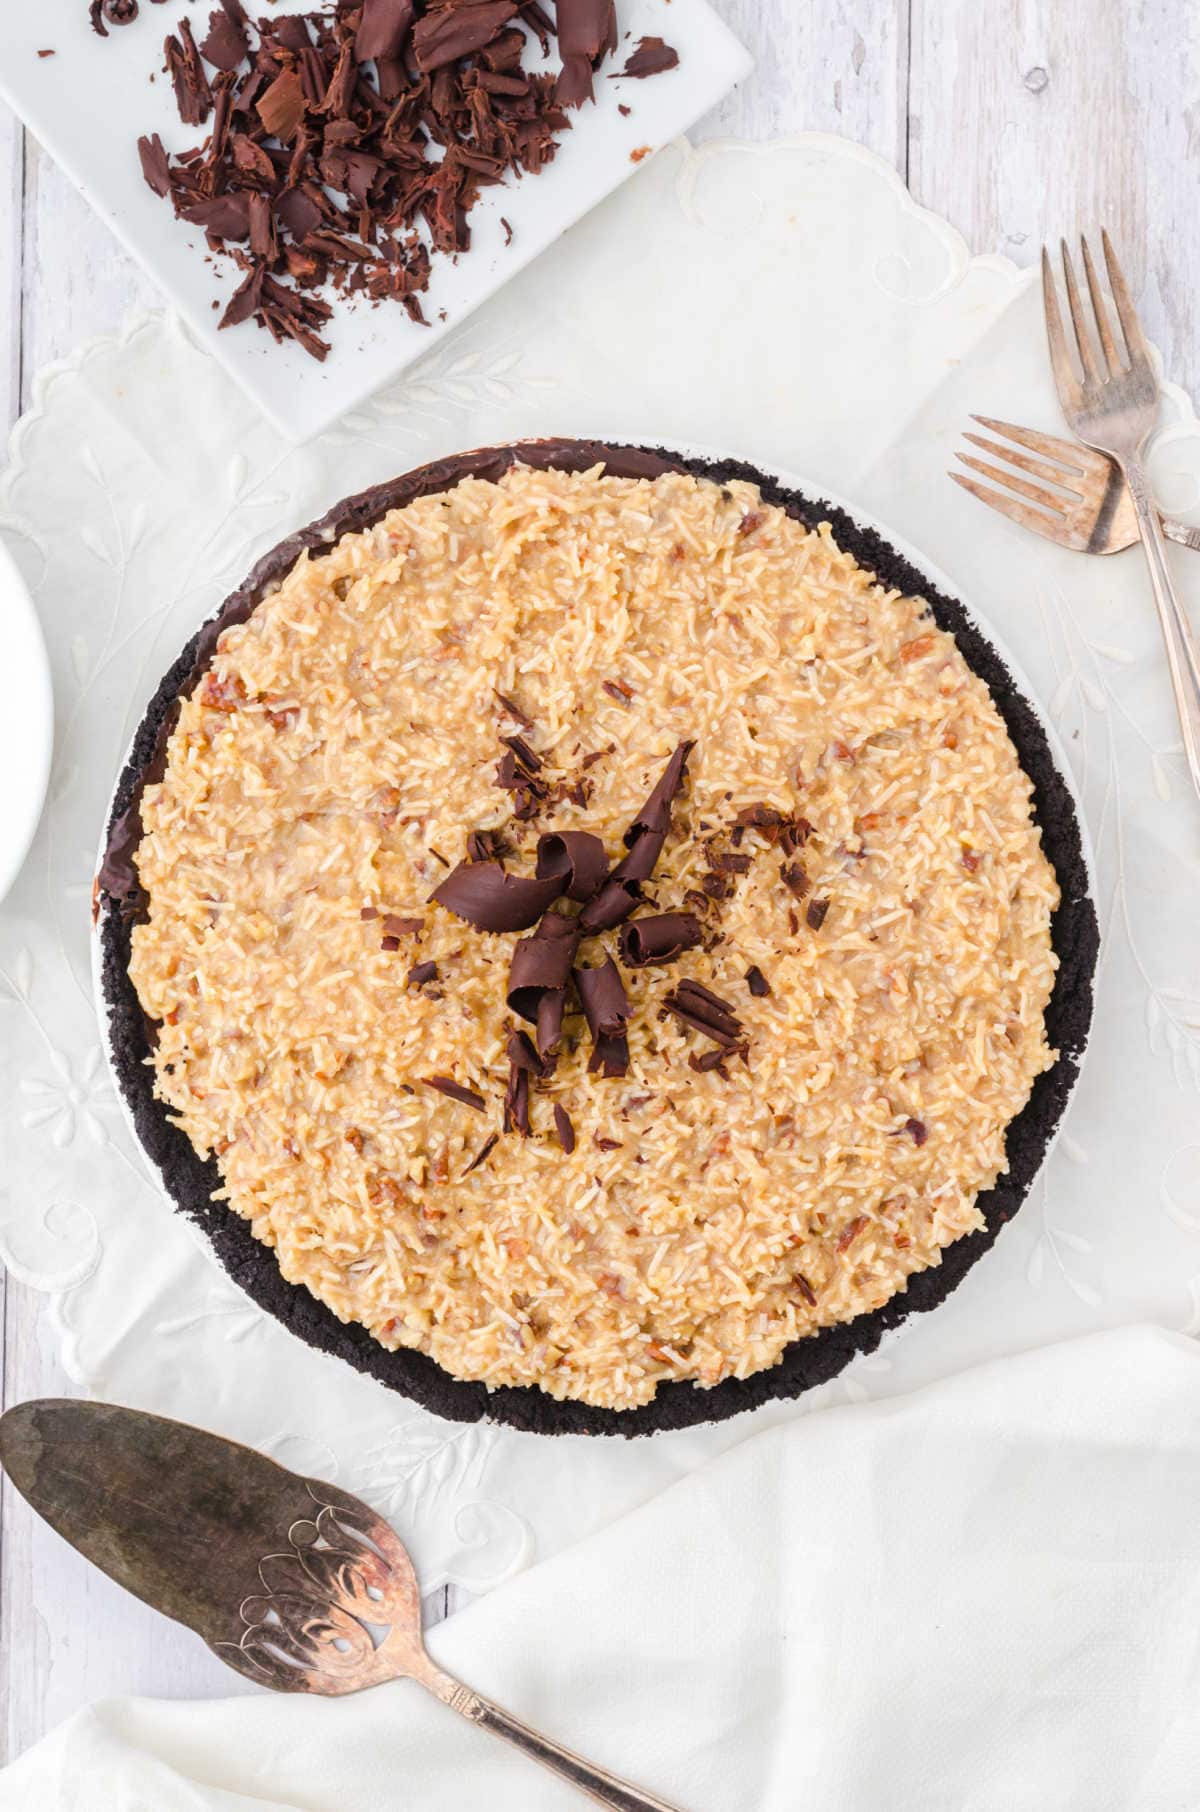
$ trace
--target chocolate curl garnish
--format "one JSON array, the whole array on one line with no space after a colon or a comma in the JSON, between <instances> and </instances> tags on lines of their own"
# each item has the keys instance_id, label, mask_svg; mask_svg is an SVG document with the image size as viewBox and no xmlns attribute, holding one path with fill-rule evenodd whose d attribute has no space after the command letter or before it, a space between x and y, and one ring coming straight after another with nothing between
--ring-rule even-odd
<instances>
[{"instance_id":1,"label":"chocolate curl garnish","mask_svg":"<svg viewBox=\"0 0 1200 1812\"><path fill-rule=\"evenodd\" d=\"M570 831L561 833L545 833L538 840L535 874L540 880L563 876L566 897L580 903L589 901L596 895L608 874L608 859L602 840L590 832Z\"/></svg>"},{"instance_id":2,"label":"chocolate curl garnish","mask_svg":"<svg viewBox=\"0 0 1200 1812\"><path fill-rule=\"evenodd\" d=\"M578 920L585 936L613 928L628 918L641 898L643 884L652 874L671 827L671 808L685 778L688 758L695 744L690 741L679 745L671 756L663 773L647 800L624 834L624 840L629 853L614 869L596 896L585 905Z\"/></svg>"},{"instance_id":3,"label":"chocolate curl garnish","mask_svg":"<svg viewBox=\"0 0 1200 1812\"><path fill-rule=\"evenodd\" d=\"M609 956L600 967L574 970L574 981L595 1043L589 1066L589 1073L601 1072L608 1079L623 1076L628 1072L629 1052L626 1031L631 1006L616 965Z\"/></svg>"},{"instance_id":4,"label":"chocolate curl garnish","mask_svg":"<svg viewBox=\"0 0 1200 1812\"><path fill-rule=\"evenodd\" d=\"M672 961L684 951L701 943L703 932L699 921L692 913L664 913L630 921L623 925L619 940L621 957L628 967L635 968Z\"/></svg>"},{"instance_id":5,"label":"chocolate curl garnish","mask_svg":"<svg viewBox=\"0 0 1200 1812\"><path fill-rule=\"evenodd\" d=\"M691 979L681 982L665 999L665 1006L685 1027L698 1031L726 1050L736 1048L743 1040L743 1028L730 1003Z\"/></svg>"},{"instance_id":6,"label":"chocolate curl garnish","mask_svg":"<svg viewBox=\"0 0 1200 1812\"><path fill-rule=\"evenodd\" d=\"M583 935L590 935L614 928L628 918L642 897L641 882L630 878L618 878L614 875L604 885L596 896L585 905L577 921Z\"/></svg>"},{"instance_id":7,"label":"chocolate curl garnish","mask_svg":"<svg viewBox=\"0 0 1200 1812\"><path fill-rule=\"evenodd\" d=\"M464 862L450 872L430 898L477 929L493 932L507 932L529 929L563 891L562 877L540 879L510 875L497 860L481 862Z\"/></svg>"},{"instance_id":8,"label":"chocolate curl garnish","mask_svg":"<svg viewBox=\"0 0 1200 1812\"><path fill-rule=\"evenodd\" d=\"M553 911L547 911L531 937L520 940L514 949L510 967L507 1006L521 1017L542 1027L541 1006L548 993L564 996L580 938L577 922ZM549 1048L539 1035L539 1050L544 1056ZM559 1030L562 1016L560 998L558 1018ZM547 1031L551 1029L553 1020L547 1020Z\"/></svg>"},{"instance_id":9,"label":"chocolate curl garnish","mask_svg":"<svg viewBox=\"0 0 1200 1812\"><path fill-rule=\"evenodd\" d=\"M540 1077L543 1073L543 1066L527 1035L519 1031L512 1031L507 1042L507 1052L510 1068L503 1113L503 1130L507 1133L515 1130L522 1136L529 1136L531 1129L529 1110L529 1096L530 1076Z\"/></svg>"},{"instance_id":10,"label":"chocolate curl garnish","mask_svg":"<svg viewBox=\"0 0 1200 1812\"><path fill-rule=\"evenodd\" d=\"M687 762L695 743L688 741L679 745L671 756L663 773L643 807L624 834L624 841L631 850L647 835L657 835L664 841L671 827L671 809L686 776Z\"/></svg>"},{"instance_id":11,"label":"chocolate curl garnish","mask_svg":"<svg viewBox=\"0 0 1200 1812\"><path fill-rule=\"evenodd\" d=\"M554 99L559 106L575 108L594 98L593 74L606 55L616 50L618 41L615 0L558 0L556 15L562 66L554 91Z\"/></svg>"}]
</instances>

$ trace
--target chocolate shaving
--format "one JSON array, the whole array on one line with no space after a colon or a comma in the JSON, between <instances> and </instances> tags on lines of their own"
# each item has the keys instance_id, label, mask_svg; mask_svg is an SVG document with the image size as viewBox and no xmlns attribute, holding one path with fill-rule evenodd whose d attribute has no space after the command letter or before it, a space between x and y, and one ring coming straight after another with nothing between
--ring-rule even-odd
<instances>
[{"instance_id":1,"label":"chocolate shaving","mask_svg":"<svg viewBox=\"0 0 1200 1812\"><path fill-rule=\"evenodd\" d=\"M431 1087L440 1093L480 1112L484 1112L486 1108L484 1097L476 1091L458 1083L451 1078L443 1075L434 1075L422 1079Z\"/></svg>"},{"instance_id":2,"label":"chocolate shaving","mask_svg":"<svg viewBox=\"0 0 1200 1812\"><path fill-rule=\"evenodd\" d=\"M512 851L501 830L494 828L469 832L466 842L468 859L472 862L483 862L495 858L502 859Z\"/></svg>"},{"instance_id":3,"label":"chocolate shaving","mask_svg":"<svg viewBox=\"0 0 1200 1812\"><path fill-rule=\"evenodd\" d=\"M556 24L537 0L355 0L251 22L240 0L221 0L198 47L186 18L166 40L165 54L180 117L189 126L212 125L209 139L167 157L150 141L138 148L146 181L188 224L209 226L193 209L234 199L252 230L228 231L228 205L208 245L237 264L239 287L219 319L225 329L253 320L278 341L293 341L319 361L331 350L323 331L333 309L314 293L329 285L344 297L397 302L421 325L434 255L455 256L471 249L470 215L488 188L549 166L570 123L556 94L556 76L526 67L530 27L547 51ZM589 92L592 66L616 41L611 0L604 0L598 28L588 22L591 0L565 0L565 46L579 45ZM137 12L137 0L92 0L91 18L100 35Z\"/></svg>"},{"instance_id":4,"label":"chocolate shaving","mask_svg":"<svg viewBox=\"0 0 1200 1812\"><path fill-rule=\"evenodd\" d=\"M661 37L643 36L621 71L609 79L620 79L624 77L643 79L677 68L680 56L675 49L665 43Z\"/></svg>"},{"instance_id":5,"label":"chocolate shaving","mask_svg":"<svg viewBox=\"0 0 1200 1812\"><path fill-rule=\"evenodd\" d=\"M516 0L452 0L448 3L427 12L413 27L411 42L418 71L427 74L471 55L487 46L518 11Z\"/></svg>"},{"instance_id":6,"label":"chocolate shaving","mask_svg":"<svg viewBox=\"0 0 1200 1812\"><path fill-rule=\"evenodd\" d=\"M576 1138L572 1122L568 1113L562 1106L555 1104L553 1114L558 1141L563 1152L569 1155L576 1149Z\"/></svg>"},{"instance_id":7,"label":"chocolate shaving","mask_svg":"<svg viewBox=\"0 0 1200 1812\"><path fill-rule=\"evenodd\" d=\"M563 891L562 878L540 879L510 875L497 860L479 862L464 862L451 871L431 896L433 900L478 929L493 932L508 932L529 929Z\"/></svg>"},{"instance_id":8,"label":"chocolate shaving","mask_svg":"<svg viewBox=\"0 0 1200 1812\"><path fill-rule=\"evenodd\" d=\"M665 999L664 1005L684 1026L699 1032L727 1050L737 1048L743 1040L743 1028L731 1004L690 978L681 982Z\"/></svg>"},{"instance_id":9,"label":"chocolate shaving","mask_svg":"<svg viewBox=\"0 0 1200 1812\"><path fill-rule=\"evenodd\" d=\"M180 21L177 36L170 34L163 43L167 67L173 86L181 121L188 125L203 125L211 112L213 96L188 19Z\"/></svg>"},{"instance_id":10,"label":"chocolate shaving","mask_svg":"<svg viewBox=\"0 0 1200 1812\"><path fill-rule=\"evenodd\" d=\"M593 76L605 57L617 49L617 26L615 0L557 0L557 24L562 66L554 92L556 101L563 107L576 108L594 97Z\"/></svg>"},{"instance_id":11,"label":"chocolate shaving","mask_svg":"<svg viewBox=\"0 0 1200 1812\"><path fill-rule=\"evenodd\" d=\"M635 968L672 961L684 951L693 948L701 942L703 934L700 922L692 913L670 912L628 921L622 927L619 939L620 955L627 966Z\"/></svg>"},{"instance_id":12,"label":"chocolate shaving","mask_svg":"<svg viewBox=\"0 0 1200 1812\"><path fill-rule=\"evenodd\" d=\"M171 182L167 153L158 134L138 138L138 150L144 179L155 194L163 198L170 194Z\"/></svg>"},{"instance_id":13,"label":"chocolate shaving","mask_svg":"<svg viewBox=\"0 0 1200 1812\"><path fill-rule=\"evenodd\" d=\"M623 835L629 853L613 871L595 898L586 905L580 916L581 929L587 934L613 928L629 916L642 896L642 885L651 875L670 831L672 805L686 777L687 762L694 743L690 741L678 745L646 802Z\"/></svg>"},{"instance_id":14,"label":"chocolate shaving","mask_svg":"<svg viewBox=\"0 0 1200 1812\"><path fill-rule=\"evenodd\" d=\"M563 878L566 897L578 903L585 903L595 897L608 874L608 859L602 840L590 832L569 831L561 833L546 833L539 838L536 861L536 873L539 879Z\"/></svg>"},{"instance_id":15,"label":"chocolate shaving","mask_svg":"<svg viewBox=\"0 0 1200 1812\"><path fill-rule=\"evenodd\" d=\"M828 912L830 904L829 898L818 898L811 899L806 912L806 923L812 931L820 931Z\"/></svg>"},{"instance_id":16,"label":"chocolate shaving","mask_svg":"<svg viewBox=\"0 0 1200 1812\"><path fill-rule=\"evenodd\" d=\"M389 937L398 938L419 934L424 929L424 919L420 917L402 917L390 914L384 916L382 923L383 930Z\"/></svg>"},{"instance_id":17,"label":"chocolate shaving","mask_svg":"<svg viewBox=\"0 0 1200 1812\"><path fill-rule=\"evenodd\" d=\"M497 767L496 779L499 786L512 793L514 801L514 816L522 823L536 816L549 799L551 788L541 774L544 765L541 758L521 736L507 736L500 739L507 750Z\"/></svg>"},{"instance_id":18,"label":"chocolate shaving","mask_svg":"<svg viewBox=\"0 0 1200 1812\"><path fill-rule=\"evenodd\" d=\"M474 1158L463 1173L464 1177L472 1172L486 1160L499 1141L499 1134L493 1133L487 1138Z\"/></svg>"},{"instance_id":19,"label":"chocolate shaving","mask_svg":"<svg viewBox=\"0 0 1200 1812\"><path fill-rule=\"evenodd\" d=\"M235 70L249 56L249 44L241 21L226 9L222 8L211 14L208 32L200 46L201 53L206 61L218 69L228 72Z\"/></svg>"},{"instance_id":20,"label":"chocolate shaving","mask_svg":"<svg viewBox=\"0 0 1200 1812\"><path fill-rule=\"evenodd\" d=\"M519 706L511 697L494 688L494 695L504 710L527 730L534 728L533 721Z\"/></svg>"},{"instance_id":21,"label":"chocolate shaving","mask_svg":"<svg viewBox=\"0 0 1200 1812\"><path fill-rule=\"evenodd\" d=\"M772 992L769 982L761 970L757 965L753 965L746 971L746 980L751 994L759 999L769 996Z\"/></svg>"},{"instance_id":22,"label":"chocolate shaving","mask_svg":"<svg viewBox=\"0 0 1200 1812\"><path fill-rule=\"evenodd\" d=\"M800 900L810 892L811 883L804 865L799 861L781 866L781 878L788 889Z\"/></svg>"},{"instance_id":23,"label":"chocolate shaving","mask_svg":"<svg viewBox=\"0 0 1200 1812\"><path fill-rule=\"evenodd\" d=\"M413 966L409 971L406 977L406 985L412 987L421 987L426 983L437 978L438 968L436 961L428 960Z\"/></svg>"},{"instance_id":24,"label":"chocolate shaving","mask_svg":"<svg viewBox=\"0 0 1200 1812\"><path fill-rule=\"evenodd\" d=\"M910 1117L906 1120L902 1131L911 1136L916 1146L921 1148L928 1138L928 1130L924 1122L919 1119Z\"/></svg>"},{"instance_id":25,"label":"chocolate shaving","mask_svg":"<svg viewBox=\"0 0 1200 1812\"><path fill-rule=\"evenodd\" d=\"M394 60L401 57L408 39L414 16L413 0L365 0L355 42L355 55L360 62L373 59Z\"/></svg>"}]
</instances>

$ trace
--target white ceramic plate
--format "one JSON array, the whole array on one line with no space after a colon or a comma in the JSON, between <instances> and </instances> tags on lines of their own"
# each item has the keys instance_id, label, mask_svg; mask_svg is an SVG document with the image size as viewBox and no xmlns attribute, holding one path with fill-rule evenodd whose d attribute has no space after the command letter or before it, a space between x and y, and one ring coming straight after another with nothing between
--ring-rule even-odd
<instances>
[{"instance_id":1,"label":"white ceramic plate","mask_svg":"<svg viewBox=\"0 0 1200 1812\"><path fill-rule=\"evenodd\" d=\"M139 19L101 39L89 26L87 0L11 0L5 11L0 90L86 197L162 287L192 328L283 432L296 440L308 439L402 372L636 170L635 153L672 141L712 107L752 67L749 55L703 0L617 0L622 43L596 83L597 104L579 109L553 163L539 175L489 190L471 215L473 249L457 260L437 258L424 309L431 326L413 324L399 304L335 303L331 353L321 365L295 344L277 345L253 323L219 333L216 322L240 274L230 261L208 259L202 232L175 220L169 204L151 193L142 176L135 143L139 134L158 132L170 151L201 141L206 129L181 126L163 66L162 39L181 17L190 16L199 38L211 8L207 0L168 0L160 7L143 3ZM646 80L609 80L639 36L663 35L681 55L678 69ZM274 13L313 10L319 0L279 0ZM512 227L512 244L506 246L502 215Z\"/></svg>"},{"instance_id":2,"label":"white ceramic plate","mask_svg":"<svg viewBox=\"0 0 1200 1812\"><path fill-rule=\"evenodd\" d=\"M0 773L6 777L0 792L0 900L8 892L28 851L38 823L49 777L53 739L53 703L49 665L40 626L30 595L8 551L0 541L0 628L4 649L5 699L0 715Z\"/></svg>"}]
</instances>

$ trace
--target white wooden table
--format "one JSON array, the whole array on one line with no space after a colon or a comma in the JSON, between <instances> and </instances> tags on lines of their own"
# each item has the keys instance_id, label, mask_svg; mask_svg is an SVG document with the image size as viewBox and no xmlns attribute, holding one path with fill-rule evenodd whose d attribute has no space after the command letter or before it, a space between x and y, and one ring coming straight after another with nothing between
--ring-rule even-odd
<instances>
[{"instance_id":1,"label":"white wooden table","mask_svg":"<svg viewBox=\"0 0 1200 1812\"><path fill-rule=\"evenodd\" d=\"M757 73L703 125L698 136L766 137L810 129L846 134L878 152L903 172L919 201L957 224L973 249L1031 261L1045 235L1105 221L1115 231L1171 377L1194 391L1200 370L1195 337L1200 267L1197 180L1200 170L1200 19L1190 0L779 0L713 0L758 58ZM190 1636L139 1606L74 1558L4 1487L0 1560L0 1743L14 1756L71 1711L95 1697L124 1692L213 1696L228 1690L232 1677ZM157 300L156 292L31 138L0 107L0 423L7 427L31 401L38 369ZM39 1297L9 1280L2 1300L5 1400L69 1392Z\"/></svg>"}]
</instances>

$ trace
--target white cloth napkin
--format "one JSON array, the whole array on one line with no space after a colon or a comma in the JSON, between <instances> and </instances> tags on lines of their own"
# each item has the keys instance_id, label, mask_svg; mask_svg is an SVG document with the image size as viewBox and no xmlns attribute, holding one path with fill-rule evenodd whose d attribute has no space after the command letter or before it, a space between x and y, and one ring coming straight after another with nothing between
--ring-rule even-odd
<instances>
[{"instance_id":1,"label":"white cloth napkin","mask_svg":"<svg viewBox=\"0 0 1200 1812\"><path fill-rule=\"evenodd\" d=\"M1200 1803L1200 1348L1181 1335L1145 1328L1107 1332L981 1368L892 1402L820 1412L758 1435L596 1535L526 1573L434 1631L429 1644L441 1663L546 1731L691 1812L1074 1812L1181 1812ZM78 1715L0 1777L2 1812L488 1812L566 1812L584 1801L404 1682L335 1702L266 1696L207 1703L108 1701Z\"/></svg>"}]
</instances>

